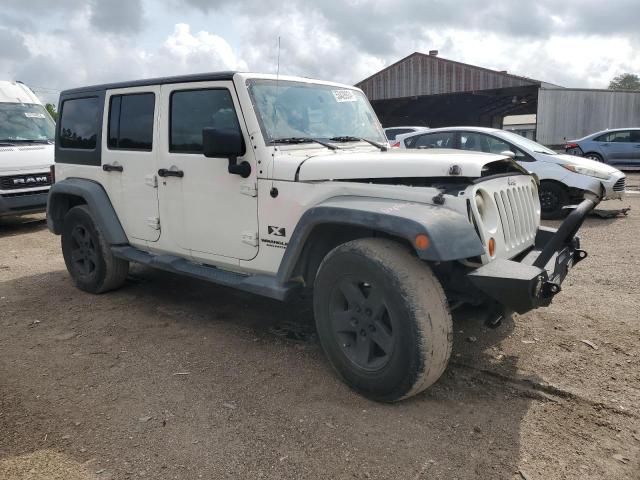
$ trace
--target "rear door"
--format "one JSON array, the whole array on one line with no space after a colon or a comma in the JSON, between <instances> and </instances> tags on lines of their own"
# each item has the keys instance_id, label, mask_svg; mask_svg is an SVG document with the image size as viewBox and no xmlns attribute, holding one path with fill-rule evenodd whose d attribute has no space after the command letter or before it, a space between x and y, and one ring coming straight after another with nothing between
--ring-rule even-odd
<instances>
[{"instance_id":1,"label":"rear door","mask_svg":"<svg viewBox=\"0 0 640 480\"><path fill-rule=\"evenodd\" d=\"M102 166L110 198L126 233L130 240L139 240L153 242L159 240L160 234L156 169L158 146L158 134L155 121L158 116L160 86L148 86L107 91L105 98L105 115L103 123L106 127L106 135L103 135Z\"/></svg>"},{"instance_id":2,"label":"rear door","mask_svg":"<svg viewBox=\"0 0 640 480\"><path fill-rule=\"evenodd\" d=\"M631 153L631 163L636 166L640 164L640 130L632 130L631 133L632 152Z\"/></svg>"},{"instance_id":3,"label":"rear door","mask_svg":"<svg viewBox=\"0 0 640 480\"><path fill-rule=\"evenodd\" d=\"M604 159L607 163L614 164L623 164L632 162L634 148L631 138L631 131L627 130L621 130L608 133L601 136L596 139L597 144L604 155Z\"/></svg>"}]
</instances>

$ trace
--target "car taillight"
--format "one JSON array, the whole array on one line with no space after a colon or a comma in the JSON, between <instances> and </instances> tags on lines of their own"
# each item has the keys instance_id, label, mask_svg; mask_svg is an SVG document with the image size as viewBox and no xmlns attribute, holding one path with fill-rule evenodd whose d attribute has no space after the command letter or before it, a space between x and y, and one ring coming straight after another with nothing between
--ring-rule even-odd
<instances>
[{"instance_id":1,"label":"car taillight","mask_svg":"<svg viewBox=\"0 0 640 480\"><path fill-rule=\"evenodd\" d=\"M577 148L580 146L576 143L566 143L565 145L565 149L570 149Z\"/></svg>"},{"instance_id":2,"label":"car taillight","mask_svg":"<svg viewBox=\"0 0 640 480\"><path fill-rule=\"evenodd\" d=\"M391 144L391 148L400 148L400 142L398 141Z\"/></svg>"},{"instance_id":3,"label":"car taillight","mask_svg":"<svg viewBox=\"0 0 640 480\"><path fill-rule=\"evenodd\" d=\"M51 184L54 184L55 182L55 165L51 165L50 168L50 176Z\"/></svg>"}]
</instances>

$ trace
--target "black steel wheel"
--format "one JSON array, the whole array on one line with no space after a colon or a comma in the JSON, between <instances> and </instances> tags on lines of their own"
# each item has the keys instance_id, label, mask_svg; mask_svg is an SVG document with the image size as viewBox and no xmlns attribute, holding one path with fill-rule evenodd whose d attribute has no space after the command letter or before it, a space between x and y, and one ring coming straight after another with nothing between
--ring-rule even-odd
<instances>
[{"instance_id":1,"label":"black steel wheel","mask_svg":"<svg viewBox=\"0 0 640 480\"><path fill-rule=\"evenodd\" d=\"M79 275L86 276L92 275L98 267L98 253L94 241L86 227L80 223L73 226L71 233L71 260L74 271Z\"/></svg>"},{"instance_id":2,"label":"black steel wheel","mask_svg":"<svg viewBox=\"0 0 640 480\"><path fill-rule=\"evenodd\" d=\"M314 311L319 340L331 364L347 384L356 391L374 400L392 402L415 395L437 381L447 365L451 350L452 326L447 301L442 288L427 264L419 260L407 247L391 240L370 238L352 241L338 246L325 257L319 268L314 285Z\"/></svg>"},{"instance_id":3,"label":"black steel wheel","mask_svg":"<svg viewBox=\"0 0 640 480\"><path fill-rule=\"evenodd\" d=\"M539 190L539 194L541 209L541 215L543 219L555 219L563 217L564 212L563 207L568 204L569 197L566 189L560 184L553 182L542 182Z\"/></svg>"},{"instance_id":4,"label":"black steel wheel","mask_svg":"<svg viewBox=\"0 0 640 480\"><path fill-rule=\"evenodd\" d=\"M394 323L385 302L384 296L380 285L370 283L370 279L361 278L364 276L347 275L334 287L331 295L330 306L331 328L335 337L335 341L339 344L345 355L355 366L368 371L376 371L387 365L394 349Z\"/></svg>"},{"instance_id":5,"label":"black steel wheel","mask_svg":"<svg viewBox=\"0 0 640 480\"><path fill-rule=\"evenodd\" d=\"M117 288L123 284L128 273L129 263L114 256L99 229L87 205L80 205L70 209L65 216L61 240L63 256L68 270L76 286L82 290L92 293L102 293Z\"/></svg>"}]
</instances>

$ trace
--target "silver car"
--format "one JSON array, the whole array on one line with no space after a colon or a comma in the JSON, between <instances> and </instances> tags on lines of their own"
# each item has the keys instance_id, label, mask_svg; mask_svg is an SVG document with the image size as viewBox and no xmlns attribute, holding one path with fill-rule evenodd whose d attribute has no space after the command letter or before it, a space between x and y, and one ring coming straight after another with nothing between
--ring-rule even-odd
<instances>
[{"instance_id":1,"label":"silver car","mask_svg":"<svg viewBox=\"0 0 640 480\"><path fill-rule=\"evenodd\" d=\"M620 168L629 167L640 167L640 128L624 128L601 131L594 133L577 140L571 140L566 143L565 148L566 153L580 156L609 164L614 165Z\"/></svg>"}]
</instances>

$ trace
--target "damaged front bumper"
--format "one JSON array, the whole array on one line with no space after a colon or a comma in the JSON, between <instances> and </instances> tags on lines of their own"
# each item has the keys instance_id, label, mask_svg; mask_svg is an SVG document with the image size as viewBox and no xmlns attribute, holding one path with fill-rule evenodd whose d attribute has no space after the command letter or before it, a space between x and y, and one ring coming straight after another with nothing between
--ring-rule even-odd
<instances>
[{"instance_id":1,"label":"damaged front bumper","mask_svg":"<svg viewBox=\"0 0 640 480\"><path fill-rule=\"evenodd\" d=\"M561 285L571 268L587 257L587 253L580 248L580 242L576 234L586 217L595 207L599 203L599 199L584 199L557 229L540 227L538 231L533 249L517 260L497 259L469 273L468 277L477 288L507 310L521 313L550 304L554 296L561 291Z\"/></svg>"}]
</instances>

